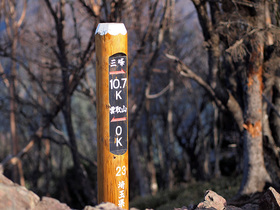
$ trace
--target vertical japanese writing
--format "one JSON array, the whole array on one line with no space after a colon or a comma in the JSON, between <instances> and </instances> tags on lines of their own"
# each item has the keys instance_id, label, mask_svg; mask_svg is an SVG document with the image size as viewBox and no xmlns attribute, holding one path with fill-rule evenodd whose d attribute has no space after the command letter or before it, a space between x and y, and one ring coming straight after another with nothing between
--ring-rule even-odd
<instances>
[{"instance_id":1,"label":"vertical japanese writing","mask_svg":"<svg viewBox=\"0 0 280 210\"><path fill-rule=\"evenodd\" d=\"M110 107L109 111L110 139L110 152L116 155L123 155L127 150L127 115L128 117L127 108L127 57L124 55L114 55L109 58L109 99ZM123 209L126 205L127 195L127 190L128 184L126 183L127 177L127 166L123 165L121 166L117 166L116 169L117 187L117 205Z\"/></svg>"},{"instance_id":2,"label":"vertical japanese writing","mask_svg":"<svg viewBox=\"0 0 280 210\"><path fill-rule=\"evenodd\" d=\"M109 109L110 120L109 125L110 123L110 152L116 155L120 155L124 154L127 150L127 57L124 55L117 55L110 56L109 61L109 95L110 111Z\"/></svg>"},{"instance_id":3,"label":"vertical japanese writing","mask_svg":"<svg viewBox=\"0 0 280 210\"><path fill-rule=\"evenodd\" d=\"M122 179L118 182L117 186L118 190L118 206L122 208L125 206L125 198L126 198L125 194L125 190L126 184L124 180L123 181L123 176L127 175L126 174L126 167L124 166L120 167L117 167L116 170L116 176L120 176L121 178Z\"/></svg>"}]
</instances>

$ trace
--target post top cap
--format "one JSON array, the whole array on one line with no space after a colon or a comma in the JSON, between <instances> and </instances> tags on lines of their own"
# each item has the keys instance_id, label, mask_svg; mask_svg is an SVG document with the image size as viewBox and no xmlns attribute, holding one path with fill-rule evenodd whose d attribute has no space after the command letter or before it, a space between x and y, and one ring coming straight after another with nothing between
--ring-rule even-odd
<instances>
[{"instance_id":1,"label":"post top cap","mask_svg":"<svg viewBox=\"0 0 280 210\"><path fill-rule=\"evenodd\" d=\"M122 23L99 23L97 28L95 32L95 35L98 34L102 36L102 35L106 35L108 33L111 35L116 35L120 34L124 35L128 32L127 31L124 24Z\"/></svg>"}]
</instances>

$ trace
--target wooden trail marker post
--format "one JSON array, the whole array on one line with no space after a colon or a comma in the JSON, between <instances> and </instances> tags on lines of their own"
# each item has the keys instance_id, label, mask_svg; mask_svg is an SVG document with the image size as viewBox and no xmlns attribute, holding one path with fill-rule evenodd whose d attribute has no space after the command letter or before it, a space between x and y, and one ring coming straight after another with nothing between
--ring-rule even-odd
<instances>
[{"instance_id":1,"label":"wooden trail marker post","mask_svg":"<svg viewBox=\"0 0 280 210\"><path fill-rule=\"evenodd\" d=\"M97 100L97 129L98 151L98 173L97 177L98 183L98 203L105 202L111 202L124 209L129 209L129 192L128 169L128 130L127 126L128 114L127 109L128 105L127 96L128 79L127 74L127 31L123 23L100 23L97 28L95 34L96 56L96 78Z\"/></svg>"}]
</instances>

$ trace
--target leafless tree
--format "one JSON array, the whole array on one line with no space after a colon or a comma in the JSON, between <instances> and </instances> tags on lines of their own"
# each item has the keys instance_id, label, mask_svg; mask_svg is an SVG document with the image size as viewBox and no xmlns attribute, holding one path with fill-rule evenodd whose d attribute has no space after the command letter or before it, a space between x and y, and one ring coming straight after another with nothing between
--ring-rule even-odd
<instances>
[{"instance_id":1,"label":"leafless tree","mask_svg":"<svg viewBox=\"0 0 280 210\"><path fill-rule=\"evenodd\" d=\"M261 191L266 182L277 184L279 168L273 161L279 162L279 95L279 22L275 13L280 5L273 1L194 1L154 0L124 1L120 0L34 1L30 0L18 5L16 1L1 1L0 21L7 21L5 31L0 31L1 84L0 111L3 115L3 127L11 127L11 135L1 130L1 149L7 146L2 139L19 139L12 144L19 147L10 155L2 154L1 169L9 176L10 165L17 165L22 161L24 178L39 195L56 194L58 198L78 208L90 203L95 203L96 187L96 159L95 80L94 32L99 22L124 22L128 31L129 63L129 119L130 175L131 197L138 195L156 194L159 189L170 189L182 182L186 182L192 179L209 179L214 176L219 177L223 169L219 162L228 149L239 164L244 161L243 178L240 194L248 194ZM229 142L237 147L229 149L222 146ZM241 152L244 159L239 159Z\"/></svg>"},{"instance_id":2,"label":"leafless tree","mask_svg":"<svg viewBox=\"0 0 280 210\"><path fill-rule=\"evenodd\" d=\"M249 194L262 191L265 183L273 183L271 175L269 174L264 162L263 139L268 138L263 126L265 122L262 117L270 110L263 109L263 86L269 83L263 83L263 78L267 79L265 72L269 70L269 75L277 69L265 69L264 68L264 63L268 58L264 56L270 53L271 47L276 50L277 43L272 41L273 34L277 34L278 32L271 30L271 24L268 28L265 21L265 17L266 8L271 6L265 1L241 1L237 2L233 1L225 1L220 3L213 1L204 1L194 0L193 2L196 9L208 54L209 80L208 84L206 83L177 58L168 55L170 59L176 60L179 66L179 72L184 75L195 80L206 89L221 110L226 110L230 112L235 122L239 129L243 134L244 161L243 180L240 190L240 194ZM268 144L270 148L274 148L274 156L277 160L279 155L275 147L275 140L271 140ZM266 123L266 131L270 129ZM210 9L210 14L207 10L208 5ZM280 169L274 169L275 172Z\"/></svg>"}]
</instances>

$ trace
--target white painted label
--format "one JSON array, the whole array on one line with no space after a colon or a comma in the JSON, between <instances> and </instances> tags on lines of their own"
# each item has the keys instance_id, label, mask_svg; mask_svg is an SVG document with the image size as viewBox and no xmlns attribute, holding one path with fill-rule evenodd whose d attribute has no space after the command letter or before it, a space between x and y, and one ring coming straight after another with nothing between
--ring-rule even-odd
<instances>
[{"instance_id":1,"label":"white painted label","mask_svg":"<svg viewBox=\"0 0 280 210\"><path fill-rule=\"evenodd\" d=\"M102 36L107 34L107 33L111 35L116 35L120 34L124 35L127 34L127 31L123 23L100 23L97 28L95 34L98 34Z\"/></svg>"}]
</instances>

